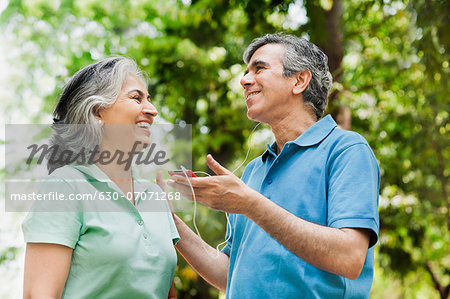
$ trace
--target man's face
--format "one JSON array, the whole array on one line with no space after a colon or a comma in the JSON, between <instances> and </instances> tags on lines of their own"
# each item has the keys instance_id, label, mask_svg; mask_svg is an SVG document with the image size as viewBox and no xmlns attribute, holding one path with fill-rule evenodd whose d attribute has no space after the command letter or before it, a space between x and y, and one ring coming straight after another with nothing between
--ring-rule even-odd
<instances>
[{"instance_id":1,"label":"man's face","mask_svg":"<svg viewBox=\"0 0 450 299\"><path fill-rule=\"evenodd\" d=\"M268 44L257 49L251 58L244 76L240 82L244 89L245 100L248 110L247 115L249 119L270 124L272 122L280 119L286 115L292 107L293 101L299 99L294 99L292 91L296 81L295 76L287 78L283 76L283 67L282 60L284 56L285 50L284 46L280 44Z\"/></svg>"}]
</instances>

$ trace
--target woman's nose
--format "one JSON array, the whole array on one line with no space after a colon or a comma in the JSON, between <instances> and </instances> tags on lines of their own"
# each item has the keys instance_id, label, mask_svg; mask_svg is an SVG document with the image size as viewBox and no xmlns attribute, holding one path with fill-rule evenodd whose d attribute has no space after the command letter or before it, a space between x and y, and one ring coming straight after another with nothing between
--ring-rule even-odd
<instances>
[{"instance_id":1,"label":"woman's nose","mask_svg":"<svg viewBox=\"0 0 450 299\"><path fill-rule=\"evenodd\" d=\"M158 115L158 112L156 108L152 103L148 102L147 101L144 105L142 112L146 115L148 116L155 117Z\"/></svg>"}]
</instances>

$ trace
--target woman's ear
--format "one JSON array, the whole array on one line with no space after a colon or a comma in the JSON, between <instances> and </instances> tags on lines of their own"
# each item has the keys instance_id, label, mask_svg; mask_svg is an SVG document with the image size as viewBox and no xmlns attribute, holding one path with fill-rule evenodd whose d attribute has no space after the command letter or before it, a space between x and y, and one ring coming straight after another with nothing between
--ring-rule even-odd
<instances>
[{"instance_id":1,"label":"woman's ear","mask_svg":"<svg viewBox=\"0 0 450 299\"><path fill-rule=\"evenodd\" d=\"M307 87L311 80L312 76L311 72L308 70L303 70L296 75L296 82L293 88L293 91L294 95L297 95L302 93Z\"/></svg>"},{"instance_id":2,"label":"woman's ear","mask_svg":"<svg viewBox=\"0 0 450 299\"><path fill-rule=\"evenodd\" d=\"M96 119L99 124L102 124L102 122L101 109L99 107L95 107L93 110L93 113Z\"/></svg>"}]
</instances>

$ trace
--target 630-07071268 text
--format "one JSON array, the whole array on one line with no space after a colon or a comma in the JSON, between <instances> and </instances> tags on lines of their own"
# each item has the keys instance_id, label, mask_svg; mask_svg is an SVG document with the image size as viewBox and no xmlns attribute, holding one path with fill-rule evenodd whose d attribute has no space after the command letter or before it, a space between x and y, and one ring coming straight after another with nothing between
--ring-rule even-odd
<instances>
[{"instance_id":1,"label":"630-07071268 text","mask_svg":"<svg viewBox=\"0 0 450 299\"><path fill-rule=\"evenodd\" d=\"M124 197L129 200L133 199L133 194L135 199L146 200L148 201L181 200L181 192L162 192L164 191L157 192L153 191L135 192L128 192L125 194L118 192L109 191L105 192L96 191L95 193L85 193L67 194L54 191L46 193L40 193L36 192L26 193L10 193L10 201L67 201L82 200L93 201L98 200L102 201L107 200L117 200L120 198Z\"/></svg>"}]
</instances>

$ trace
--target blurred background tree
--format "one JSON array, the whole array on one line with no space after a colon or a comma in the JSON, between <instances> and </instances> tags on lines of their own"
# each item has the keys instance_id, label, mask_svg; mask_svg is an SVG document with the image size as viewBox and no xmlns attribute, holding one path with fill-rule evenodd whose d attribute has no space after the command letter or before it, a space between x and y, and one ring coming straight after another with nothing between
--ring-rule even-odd
<instances>
[{"instance_id":1,"label":"blurred background tree","mask_svg":"<svg viewBox=\"0 0 450 299\"><path fill-rule=\"evenodd\" d=\"M242 52L252 39L266 33L281 31L305 37L320 46L329 55L329 65L335 80L328 110L340 123L343 128L352 128L366 138L377 156L382 173L380 205L381 229L376 258L376 270L371 298L448 298L450 280L449 228L450 224L449 182L450 166L449 160L450 102L447 97L449 72L449 17L450 5L449 1L333 0L244 0L240 1L206 0L131 1L95 0L11 0L1 14L2 44L8 45L5 59L9 65L1 100L5 123L49 123L54 105L64 83L78 70L84 66L112 54L126 55L135 59L151 78L149 90L162 118L168 122L193 124L193 170L206 170L206 154L211 153L224 165L233 170L243 161L248 147L252 144L249 158L257 157L271 141L269 128L260 126L250 141L249 136L255 124L246 118L246 109L239 80L243 73ZM218 298L219 292L202 281L180 256L175 279L179 298ZM223 241L226 221L224 215L201 207L198 212L198 225L204 239L212 245ZM18 245L12 246L2 241L0 251L0 267L7 267L23 249ZM192 212L180 213L189 225L192 221Z\"/></svg>"}]
</instances>

